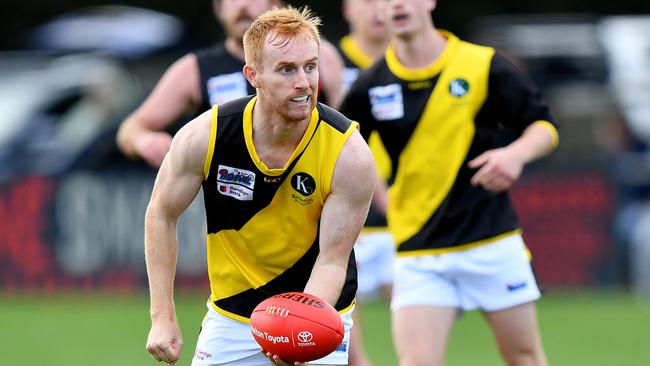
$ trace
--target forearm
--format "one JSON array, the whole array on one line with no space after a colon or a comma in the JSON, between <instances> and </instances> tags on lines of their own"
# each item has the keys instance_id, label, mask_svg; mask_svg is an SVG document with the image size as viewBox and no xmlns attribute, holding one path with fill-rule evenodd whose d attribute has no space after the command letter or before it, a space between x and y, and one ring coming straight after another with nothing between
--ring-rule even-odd
<instances>
[{"instance_id":1,"label":"forearm","mask_svg":"<svg viewBox=\"0 0 650 366\"><path fill-rule=\"evenodd\" d=\"M146 131L138 122L135 116L131 115L121 124L117 132L116 142L119 148L124 155L131 157L137 157L137 153L134 142L138 135L140 135Z\"/></svg>"},{"instance_id":2,"label":"forearm","mask_svg":"<svg viewBox=\"0 0 650 366\"><path fill-rule=\"evenodd\" d=\"M385 182L381 179L377 179L375 190L372 199L372 204L373 208L377 210L386 216L387 212L388 198L387 186Z\"/></svg>"},{"instance_id":3,"label":"forearm","mask_svg":"<svg viewBox=\"0 0 650 366\"><path fill-rule=\"evenodd\" d=\"M159 217L153 214L147 213L145 224L145 255L149 284L151 307L150 309L152 321L164 318L168 320L175 320L175 310L173 298L173 291L177 254L176 223Z\"/></svg>"},{"instance_id":4,"label":"forearm","mask_svg":"<svg viewBox=\"0 0 650 366\"><path fill-rule=\"evenodd\" d=\"M347 259L344 264L340 261L328 261L319 257L313 269L309 280L303 292L315 295L325 300L333 306L335 305L339 298L346 278L347 270Z\"/></svg>"},{"instance_id":5,"label":"forearm","mask_svg":"<svg viewBox=\"0 0 650 366\"><path fill-rule=\"evenodd\" d=\"M507 147L513 154L515 156L519 156L522 160L524 164L528 163L547 155L555 149L558 143L557 133L552 126L541 123L534 123L526 128L521 136Z\"/></svg>"}]
</instances>

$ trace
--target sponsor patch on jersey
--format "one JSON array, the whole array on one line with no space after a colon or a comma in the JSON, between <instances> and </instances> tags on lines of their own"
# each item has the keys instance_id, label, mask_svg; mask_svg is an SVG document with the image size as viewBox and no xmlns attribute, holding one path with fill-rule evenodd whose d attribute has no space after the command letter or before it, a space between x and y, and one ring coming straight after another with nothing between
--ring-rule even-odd
<instances>
[{"instance_id":1,"label":"sponsor patch on jersey","mask_svg":"<svg viewBox=\"0 0 650 366\"><path fill-rule=\"evenodd\" d=\"M212 77L207 80L207 89L211 105L214 104L221 104L234 99L246 96L248 95L247 86L247 81L241 72L234 72L236 73L225 74Z\"/></svg>"},{"instance_id":2,"label":"sponsor patch on jersey","mask_svg":"<svg viewBox=\"0 0 650 366\"><path fill-rule=\"evenodd\" d=\"M404 109L402 88L400 84L395 83L383 86L379 86L371 88L368 90L371 106L371 112L375 119L379 121L394 120L403 118L404 114Z\"/></svg>"},{"instance_id":3,"label":"sponsor patch on jersey","mask_svg":"<svg viewBox=\"0 0 650 366\"><path fill-rule=\"evenodd\" d=\"M467 80L466 80L462 78L458 78L451 80L449 87L450 94L453 96L458 98L464 96L469 92L470 86Z\"/></svg>"},{"instance_id":4,"label":"sponsor patch on jersey","mask_svg":"<svg viewBox=\"0 0 650 366\"><path fill-rule=\"evenodd\" d=\"M344 75L343 79L344 83L343 88L346 92L357 79L359 75L359 71L360 72L358 68L346 67L344 71Z\"/></svg>"},{"instance_id":5,"label":"sponsor patch on jersey","mask_svg":"<svg viewBox=\"0 0 650 366\"><path fill-rule=\"evenodd\" d=\"M255 173L250 171L227 166L219 164L217 172L217 189L220 194L227 196L229 196L242 201L248 201L253 199L253 195L255 180Z\"/></svg>"}]
</instances>

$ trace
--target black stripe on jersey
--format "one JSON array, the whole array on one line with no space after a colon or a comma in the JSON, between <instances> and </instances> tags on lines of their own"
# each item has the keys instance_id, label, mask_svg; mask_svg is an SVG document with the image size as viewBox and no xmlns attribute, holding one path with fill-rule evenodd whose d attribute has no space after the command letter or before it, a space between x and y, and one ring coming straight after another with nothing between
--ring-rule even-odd
<instances>
[{"instance_id":1,"label":"black stripe on jersey","mask_svg":"<svg viewBox=\"0 0 650 366\"><path fill-rule=\"evenodd\" d=\"M326 105L321 103L317 103L317 107L319 114L319 118L324 121L329 125L333 127L341 133L345 133L348 129L352 121L347 118L339 112L330 107Z\"/></svg>"},{"instance_id":2,"label":"black stripe on jersey","mask_svg":"<svg viewBox=\"0 0 650 366\"><path fill-rule=\"evenodd\" d=\"M249 96L238 98L222 104L218 108L218 118L224 117L228 117L234 114L242 114L249 101L253 98L253 95L249 95Z\"/></svg>"},{"instance_id":3,"label":"black stripe on jersey","mask_svg":"<svg viewBox=\"0 0 650 366\"><path fill-rule=\"evenodd\" d=\"M309 279L317 257L319 253L319 247L318 242L314 242L310 248L296 263L281 274L266 284L255 289L250 289L230 297L213 302L216 306L229 312L249 318L256 305L269 297L284 292L288 292L295 291L302 292ZM357 269L356 271L354 251L352 251L349 260L345 283L343 287L343 291L334 307L340 311L350 306L354 299L357 288Z\"/></svg>"}]
</instances>

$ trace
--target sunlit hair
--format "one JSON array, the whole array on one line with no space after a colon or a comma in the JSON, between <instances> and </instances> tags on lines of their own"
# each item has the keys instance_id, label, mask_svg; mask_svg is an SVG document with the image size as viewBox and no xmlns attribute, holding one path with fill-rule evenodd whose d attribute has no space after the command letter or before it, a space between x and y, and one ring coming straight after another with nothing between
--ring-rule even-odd
<instances>
[{"instance_id":1,"label":"sunlit hair","mask_svg":"<svg viewBox=\"0 0 650 366\"><path fill-rule=\"evenodd\" d=\"M318 28L321 24L321 19L313 14L310 9L306 7L299 9L289 6L281 8L275 8L266 12L257 18L244 35L243 42L246 63L259 69L261 69L263 54L263 47L269 34L273 34L268 43L274 46L281 47L288 44L297 36L304 33L312 37L320 48L320 38Z\"/></svg>"}]
</instances>

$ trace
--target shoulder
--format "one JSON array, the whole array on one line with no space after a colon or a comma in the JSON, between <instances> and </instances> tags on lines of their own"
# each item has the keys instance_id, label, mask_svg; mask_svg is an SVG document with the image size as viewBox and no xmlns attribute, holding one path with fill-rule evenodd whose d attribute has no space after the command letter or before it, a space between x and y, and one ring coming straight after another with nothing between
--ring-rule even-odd
<instances>
[{"instance_id":1,"label":"shoulder","mask_svg":"<svg viewBox=\"0 0 650 366\"><path fill-rule=\"evenodd\" d=\"M340 154L336 164L332 186L332 191L337 191L337 187L344 190L349 191L353 194L364 192L363 194L371 195L374 190L376 176L377 176L374 159L368 146L358 131L355 129L347 140Z\"/></svg>"},{"instance_id":2,"label":"shoulder","mask_svg":"<svg viewBox=\"0 0 650 366\"><path fill-rule=\"evenodd\" d=\"M218 117L225 117L229 116L243 113L246 107L253 97L252 94L248 96L242 97L231 100L221 104L219 104L218 109Z\"/></svg>"},{"instance_id":3,"label":"shoulder","mask_svg":"<svg viewBox=\"0 0 650 366\"><path fill-rule=\"evenodd\" d=\"M196 73L198 69L198 62L197 55L193 53L188 53L177 60L170 66L166 73L176 75L181 80L187 77L188 73Z\"/></svg>"},{"instance_id":4,"label":"shoulder","mask_svg":"<svg viewBox=\"0 0 650 366\"><path fill-rule=\"evenodd\" d=\"M343 133L347 131L352 123L352 121L336 110L322 103L318 103L317 107L320 119L340 132Z\"/></svg>"},{"instance_id":5,"label":"shoulder","mask_svg":"<svg viewBox=\"0 0 650 366\"><path fill-rule=\"evenodd\" d=\"M208 110L197 117L182 127L172 140L172 144L168 156L171 160L174 166L181 166L185 170L193 172L203 172L203 165L208 150L212 120L212 110Z\"/></svg>"}]
</instances>

